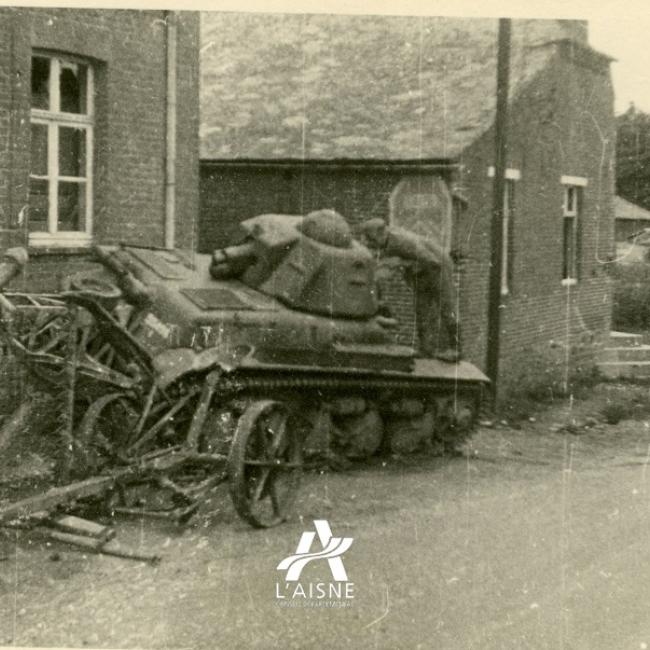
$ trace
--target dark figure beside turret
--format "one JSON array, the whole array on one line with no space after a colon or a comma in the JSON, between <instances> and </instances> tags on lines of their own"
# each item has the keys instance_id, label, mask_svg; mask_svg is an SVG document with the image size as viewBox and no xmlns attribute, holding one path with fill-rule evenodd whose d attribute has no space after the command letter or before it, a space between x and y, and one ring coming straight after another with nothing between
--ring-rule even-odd
<instances>
[{"instance_id":1,"label":"dark figure beside turret","mask_svg":"<svg viewBox=\"0 0 650 650\"><path fill-rule=\"evenodd\" d=\"M453 263L449 255L433 241L406 230L389 226L381 219L374 218L364 222L361 226L362 239L368 248L379 251L382 257L396 257L404 261L404 278L414 293L416 323L420 352L423 356L439 358L444 361L455 362L461 358L460 329L454 300L453 283ZM445 330L447 347L439 351L437 343L438 321Z\"/></svg>"}]
</instances>

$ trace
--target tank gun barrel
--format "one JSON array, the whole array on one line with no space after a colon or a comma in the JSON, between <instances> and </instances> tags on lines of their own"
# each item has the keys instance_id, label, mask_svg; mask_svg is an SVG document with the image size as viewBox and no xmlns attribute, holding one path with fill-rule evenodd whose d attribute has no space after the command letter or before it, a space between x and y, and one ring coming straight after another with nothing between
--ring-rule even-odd
<instances>
[{"instance_id":1,"label":"tank gun barrel","mask_svg":"<svg viewBox=\"0 0 650 650\"><path fill-rule=\"evenodd\" d=\"M18 274L28 261L28 256L26 250L21 247L7 249L0 258L0 289Z\"/></svg>"},{"instance_id":2,"label":"tank gun barrel","mask_svg":"<svg viewBox=\"0 0 650 650\"><path fill-rule=\"evenodd\" d=\"M212 262L210 268L210 272L213 278L218 279L224 279L240 275L255 259L255 253L256 249L255 242L248 241L241 244L215 250L212 256Z\"/></svg>"},{"instance_id":3,"label":"tank gun barrel","mask_svg":"<svg viewBox=\"0 0 650 650\"><path fill-rule=\"evenodd\" d=\"M100 262L114 274L120 287L129 299L135 303L140 304L151 302L151 292L147 286L137 278L123 262L113 253L99 246L95 246L93 250Z\"/></svg>"}]
</instances>

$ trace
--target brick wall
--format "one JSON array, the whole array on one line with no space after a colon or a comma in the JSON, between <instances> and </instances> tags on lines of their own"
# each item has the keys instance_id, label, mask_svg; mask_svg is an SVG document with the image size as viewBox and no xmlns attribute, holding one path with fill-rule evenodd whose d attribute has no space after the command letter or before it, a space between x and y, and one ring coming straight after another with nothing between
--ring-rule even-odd
<instances>
[{"instance_id":1,"label":"brick wall","mask_svg":"<svg viewBox=\"0 0 650 650\"><path fill-rule=\"evenodd\" d=\"M25 238L21 228L15 228L28 201L30 142L29 122L31 58L33 50L53 51L86 59L94 66L96 98L93 225L95 240L104 243L121 241L152 245L163 245L166 93L166 49L164 11L2 8L0 12L0 201L4 211L0 214L0 248ZM198 13L181 12L178 23L177 74L177 186L176 217L179 246L192 246L198 203ZM68 257L57 255L59 265L67 263ZM38 256L39 263L45 263L43 254Z\"/></svg>"},{"instance_id":2,"label":"brick wall","mask_svg":"<svg viewBox=\"0 0 650 650\"><path fill-rule=\"evenodd\" d=\"M514 101L510 113L508 167L520 170L522 179L515 182L513 276L510 294L501 300L500 375L506 374L525 359L526 351L533 346L572 345L578 335L591 332L598 338L609 332L611 317L611 291L606 262L613 249L613 161L614 141L613 98L607 62L580 49L561 45L552 61ZM487 177L487 167L493 164L493 131L489 131L463 155L464 172L462 182L467 188L471 207L461 220L456 236L472 257L461 280L462 318L469 356L482 366L486 351L485 315L487 311L487 286L489 275L490 235L489 230L492 180ZM562 287L562 175L586 177L589 185L584 189L581 211L579 281L572 287Z\"/></svg>"},{"instance_id":3,"label":"brick wall","mask_svg":"<svg viewBox=\"0 0 650 650\"><path fill-rule=\"evenodd\" d=\"M353 226L366 219L377 217L387 219L389 212L389 197L394 188L409 172L397 170L389 164L384 168L371 165L364 169L340 167L332 169L326 165L310 164L302 166L298 164L289 166L202 161L201 166L200 210L198 252L209 252L228 243L237 229L237 224L250 217L267 212L291 214L305 214L314 209L331 208L340 211Z\"/></svg>"}]
</instances>

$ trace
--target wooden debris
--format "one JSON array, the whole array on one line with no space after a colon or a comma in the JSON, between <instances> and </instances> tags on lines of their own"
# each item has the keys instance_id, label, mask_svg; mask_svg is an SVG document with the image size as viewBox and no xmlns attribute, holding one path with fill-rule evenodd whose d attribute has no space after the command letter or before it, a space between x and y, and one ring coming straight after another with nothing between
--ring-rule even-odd
<instances>
[{"instance_id":1,"label":"wooden debris","mask_svg":"<svg viewBox=\"0 0 650 650\"><path fill-rule=\"evenodd\" d=\"M100 553L126 559L130 559L155 564L159 563L161 559L161 556L154 554L140 553L121 546L116 540L112 540L99 549Z\"/></svg>"},{"instance_id":2,"label":"wooden debris","mask_svg":"<svg viewBox=\"0 0 650 650\"><path fill-rule=\"evenodd\" d=\"M94 477L62 486L53 488L44 493L12 503L0 509L0 524L17 519L34 515L42 511L48 512L59 506L63 506L77 500L92 497L100 497L121 482L131 478L152 476L178 468L191 460L190 454L175 449L166 454L160 454L146 462L136 464L114 471L109 475Z\"/></svg>"},{"instance_id":3,"label":"wooden debris","mask_svg":"<svg viewBox=\"0 0 650 650\"><path fill-rule=\"evenodd\" d=\"M105 539L63 532L40 526L30 530L43 538L63 543L96 553L155 564L161 560L160 555L145 553L140 553L124 547L115 540L106 541Z\"/></svg>"},{"instance_id":4,"label":"wooden debris","mask_svg":"<svg viewBox=\"0 0 650 650\"><path fill-rule=\"evenodd\" d=\"M117 543L114 528L72 515L59 512L86 498L102 498L109 494L121 495L128 486L143 483L150 483L172 491L176 507L154 510L116 505L112 508L115 513L166 519L183 525L193 516L200 506L200 502L196 497L226 479L226 471L214 472L205 479L186 487L177 484L169 476L181 469L211 468L224 466L225 455L199 453L193 449L176 447L163 450L157 450L124 467L118 469L107 475L94 477L50 489L43 493L0 507L0 525L35 533L45 539L63 543L97 553L156 564L161 558L156 554L136 552Z\"/></svg>"},{"instance_id":5,"label":"wooden debris","mask_svg":"<svg viewBox=\"0 0 650 650\"><path fill-rule=\"evenodd\" d=\"M97 539L104 543L109 541L115 537L116 533L113 528L71 515L63 515L50 518L49 523L53 526L65 532Z\"/></svg>"},{"instance_id":6,"label":"wooden debris","mask_svg":"<svg viewBox=\"0 0 650 650\"><path fill-rule=\"evenodd\" d=\"M42 511L49 511L58 506L64 505L79 499L95 496L100 496L113 487L119 477L115 474L110 476L95 477L60 487L51 488L47 492L12 503L0 509L0 524L33 515Z\"/></svg>"},{"instance_id":7,"label":"wooden debris","mask_svg":"<svg viewBox=\"0 0 650 650\"><path fill-rule=\"evenodd\" d=\"M43 536L53 540L61 542L89 550L96 551L100 551L106 541L100 538L91 537L58 531L43 527L36 527L35 531L39 536Z\"/></svg>"}]
</instances>

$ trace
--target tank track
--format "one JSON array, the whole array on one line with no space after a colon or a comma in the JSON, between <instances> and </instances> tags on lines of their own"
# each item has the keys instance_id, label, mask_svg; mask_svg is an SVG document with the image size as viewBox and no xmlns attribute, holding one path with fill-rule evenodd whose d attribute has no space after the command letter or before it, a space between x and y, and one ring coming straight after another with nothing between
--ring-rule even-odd
<instances>
[{"instance_id":1,"label":"tank track","mask_svg":"<svg viewBox=\"0 0 650 650\"><path fill-rule=\"evenodd\" d=\"M375 391L395 391L416 394L437 392L448 395L459 395L480 397L482 386L479 382L465 381L459 382L441 379L404 377L379 377L375 374L371 375L364 375L341 374L324 372L316 374L295 372L282 376L277 371L239 370L227 377L226 382L230 389L237 392L307 389L338 392L359 391L364 393Z\"/></svg>"}]
</instances>

